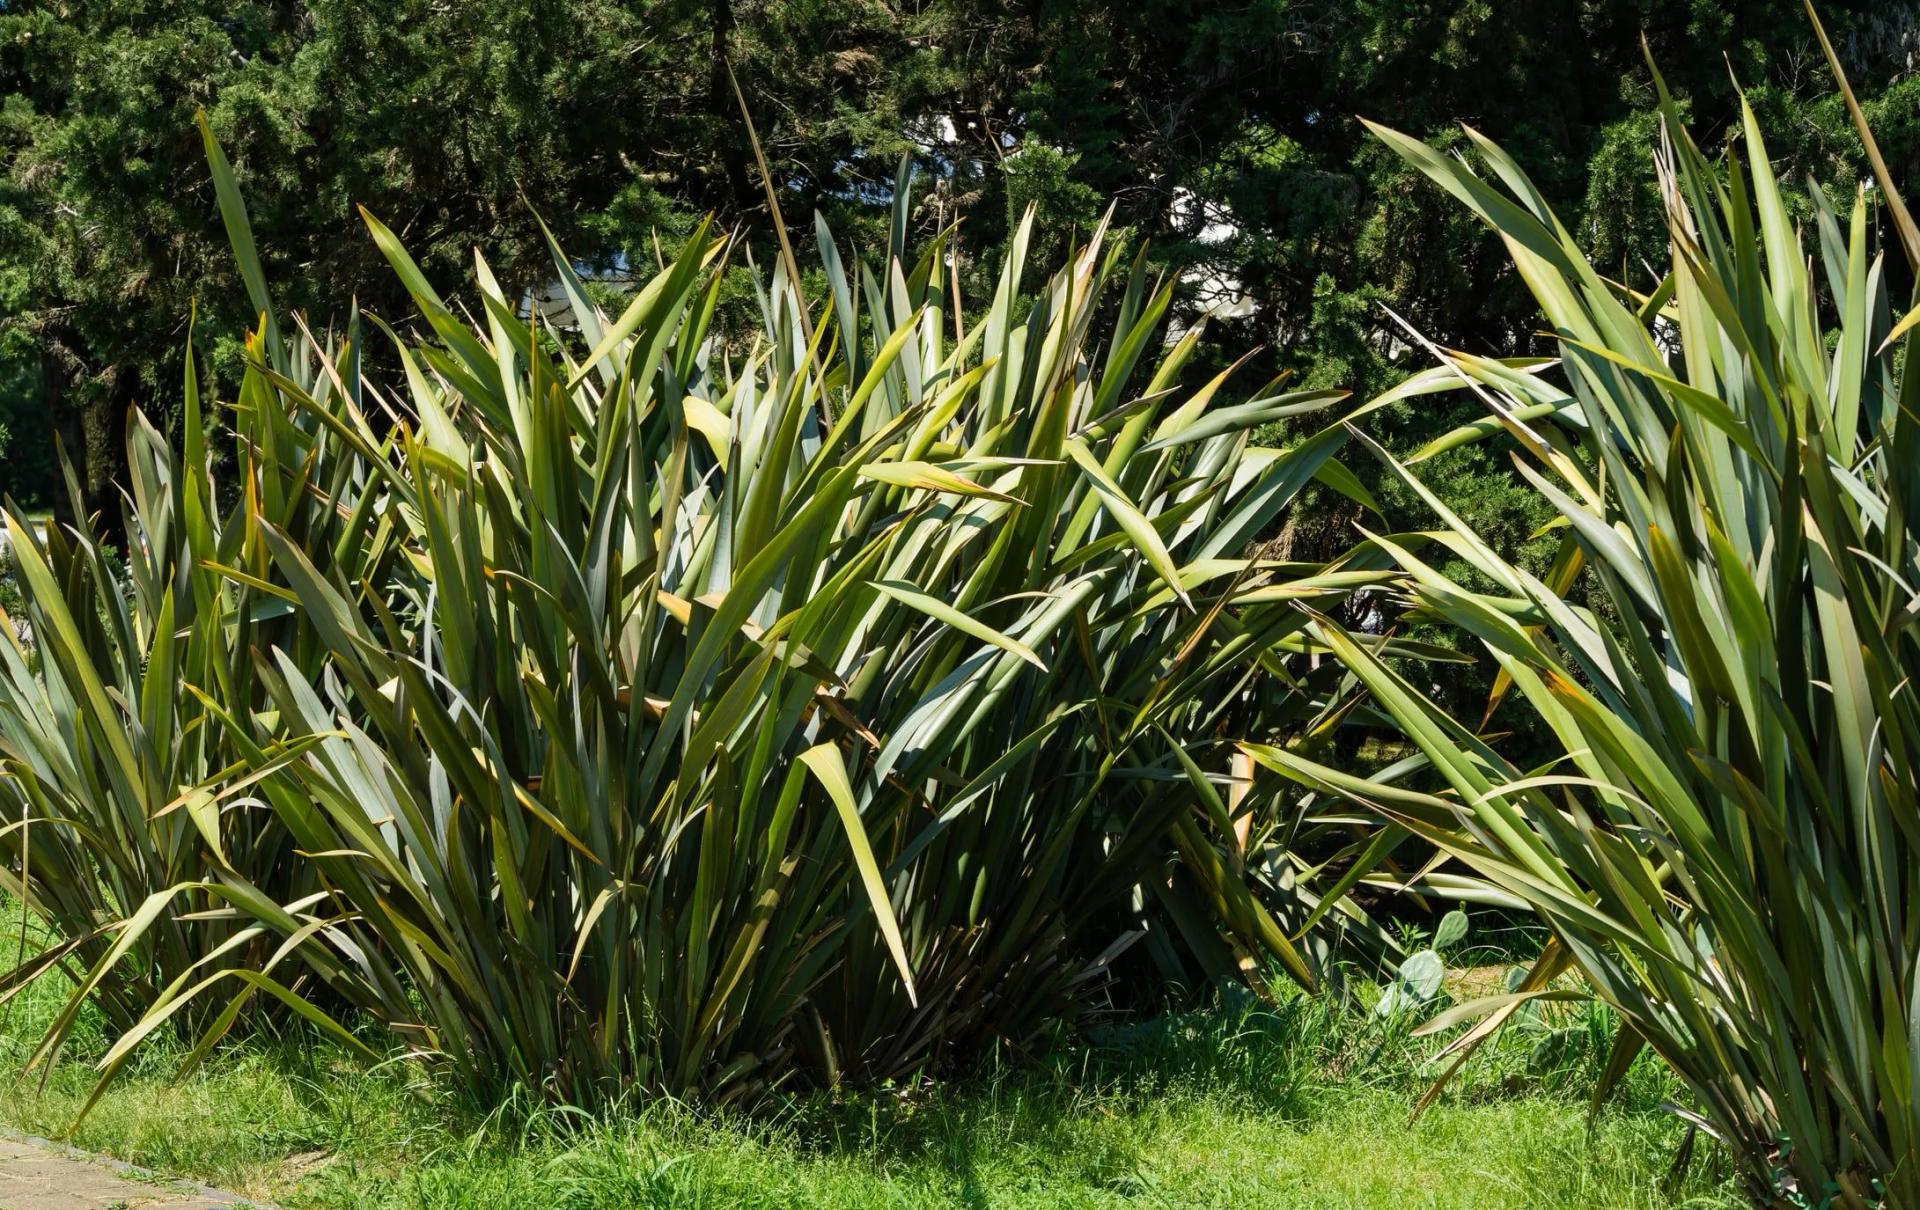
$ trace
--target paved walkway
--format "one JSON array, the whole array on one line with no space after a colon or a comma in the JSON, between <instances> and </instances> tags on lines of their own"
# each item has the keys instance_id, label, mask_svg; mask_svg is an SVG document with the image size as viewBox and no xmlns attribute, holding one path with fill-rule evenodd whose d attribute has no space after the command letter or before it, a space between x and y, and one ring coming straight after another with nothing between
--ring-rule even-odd
<instances>
[{"instance_id":1,"label":"paved walkway","mask_svg":"<svg viewBox=\"0 0 1920 1210\"><path fill-rule=\"evenodd\" d=\"M0 1135L0 1210L229 1210L236 1207L269 1207L188 1182L173 1181L111 1159L80 1152L46 1140Z\"/></svg>"}]
</instances>

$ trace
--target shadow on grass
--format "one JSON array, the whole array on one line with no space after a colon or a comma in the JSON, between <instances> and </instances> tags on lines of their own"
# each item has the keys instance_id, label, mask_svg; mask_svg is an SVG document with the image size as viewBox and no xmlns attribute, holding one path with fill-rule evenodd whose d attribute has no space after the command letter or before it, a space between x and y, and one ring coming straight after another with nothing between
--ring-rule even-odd
<instances>
[{"instance_id":1,"label":"shadow on grass","mask_svg":"<svg viewBox=\"0 0 1920 1210\"><path fill-rule=\"evenodd\" d=\"M1276 988L1271 1002L1232 992L1206 1010L1095 1021L1034 1055L1007 1052L943 1081L861 1091L772 1092L751 1108L711 1111L637 1094L591 1114L524 1096L478 1105L408 1060L370 1070L303 1032L231 1044L188 1080L171 1082L181 1046L151 1046L72 1137L78 1145L297 1207L611 1207L1115 1206L1735 1206L1710 1166L1670 1188L1662 1180L1681 1131L1657 1106L1678 1091L1661 1067L1639 1063L1613 1108L1589 1124L1583 1103L1612 1035L1609 1015L1594 1006L1562 1006L1503 1032L1417 1127L1407 1113L1432 1078L1430 1058L1444 1039L1411 1038L1407 1021L1376 1017L1364 980L1352 999ZM0 1029L0 1123L53 1136L65 1131L90 1090L104 1039L96 1028L37 1086L16 1073L58 1006L60 990L48 984L14 1000Z\"/></svg>"}]
</instances>

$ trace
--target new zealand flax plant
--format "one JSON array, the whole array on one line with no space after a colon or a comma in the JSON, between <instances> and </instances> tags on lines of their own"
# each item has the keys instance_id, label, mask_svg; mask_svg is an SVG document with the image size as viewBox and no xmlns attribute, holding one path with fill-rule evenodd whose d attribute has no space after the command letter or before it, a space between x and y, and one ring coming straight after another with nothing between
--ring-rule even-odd
<instances>
[{"instance_id":1,"label":"new zealand flax plant","mask_svg":"<svg viewBox=\"0 0 1920 1210\"><path fill-rule=\"evenodd\" d=\"M195 735L224 754L163 778L188 805L246 790L247 813L186 812L215 830L136 911L123 896L66 1018L182 918L174 894L263 942L137 989L133 1022L102 1059L109 1077L154 1029L197 1013L196 1060L264 993L342 1034L370 1019L482 1090L519 1085L582 1103L629 1085L724 1098L797 1074L825 1081L903 1076L1004 1041L1019 1044L1092 1003L1117 958L1143 938L1157 976L1195 983L1275 960L1305 984L1323 976L1334 935L1379 936L1301 845L1349 827L1234 768L1230 737L1311 746L1351 715L1359 687L1310 634L1300 601L1322 611L1388 575L1390 546L1368 542L1326 567L1257 560L1244 553L1311 479L1366 495L1335 457L1348 433L1334 421L1285 451L1252 444L1256 426L1336 406L1343 395L1271 384L1229 402L1233 369L1193 384L1184 374L1200 335L1160 336L1173 291L1097 232L1058 272L1034 279L1019 230L990 301L968 315L946 270L947 231L910 258L904 172L881 262L846 261L823 226L816 240L828 297L811 312L785 262L761 286L757 331L716 328L722 271L740 247L700 227L612 317L596 310L564 254L553 261L578 329L556 332L475 262L473 321L455 312L377 219L367 226L419 308L418 335L388 329L393 381L371 382L352 347L306 376L276 361L271 299L250 271L264 322L235 409L237 422L286 428L273 473L339 458L349 490L323 490L324 526L240 494L246 557L192 558L189 574L297 623L243 644L249 699L189 672L180 707L205 712ZM238 818L284 837L279 863L212 868ZM214 158L242 266L256 265L237 192Z\"/></svg>"},{"instance_id":2,"label":"new zealand flax plant","mask_svg":"<svg viewBox=\"0 0 1920 1210\"><path fill-rule=\"evenodd\" d=\"M1920 1206L1920 704L1920 422L1912 364L1917 311L1897 319L1874 233L1887 232L1911 267L1920 268L1920 235L1843 79L1839 81L1876 175L1840 207L1809 183L1810 211L1797 220L1776 180L1751 109L1719 161L1700 152L1666 97L1656 168L1669 226L1671 266L1645 295L1603 278L1510 158L1474 135L1488 177L1390 129L1375 133L1499 232L1561 349L1559 375L1521 375L1464 352L1436 351L1489 408L1488 430L1511 437L1517 470L1564 514L1562 555L1543 580L1496 555L1398 460L1374 453L1445 521L1444 545L1483 578L1470 586L1389 540L1415 606L1476 636L1501 668L1493 707L1534 712L1562 753L1545 768L1516 768L1473 722L1448 718L1370 642L1318 616L1315 626L1443 775L1444 791L1384 793L1285 750L1260 755L1306 783L1348 794L1456 855L1551 922L1558 940L1524 987L1436 1022L1492 1013L1471 1041L1534 996L1566 994L1547 978L1572 963L1624 1020L1610 1079L1644 1046L1659 1052L1695 1093L1699 1125L1727 1143L1759 1204Z\"/></svg>"},{"instance_id":3,"label":"new zealand flax plant","mask_svg":"<svg viewBox=\"0 0 1920 1210\"><path fill-rule=\"evenodd\" d=\"M113 1029L130 1029L153 1002L197 973L260 965L276 943L228 903L230 894L260 895L258 906L300 902L319 888L310 867L294 858L291 835L252 792L258 771L295 758L315 740L289 734L256 672L256 652L279 649L311 664L324 650L274 569L266 541L268 526L302 544L315 561L347 580L380 582L398 554L393 527L366 524L380 502L363 459L326 424L356 407L353 341L332 350L309 339L288 340L270 318L248 349L260 364L231 409L231 455L217 460L204 427L209 412L188 353L178 446L136 412L128 422L123 551L105 548L92 532L37 525L9 505L6 544L25 608L0 633L0 886L20 911L36 913L54 927L60 940L38 953L19 952L0 984L1 1002L47 971L100 969L91 993ZM272 315L245 226L234 230L243 276L257 305ZM219 147L206 145L234 221L245 224ZM288 382L311 403L302 414L280 408L268 380ZM152 921L130 936L122 923L146 909Z\"/></svg>"}]
</instances>

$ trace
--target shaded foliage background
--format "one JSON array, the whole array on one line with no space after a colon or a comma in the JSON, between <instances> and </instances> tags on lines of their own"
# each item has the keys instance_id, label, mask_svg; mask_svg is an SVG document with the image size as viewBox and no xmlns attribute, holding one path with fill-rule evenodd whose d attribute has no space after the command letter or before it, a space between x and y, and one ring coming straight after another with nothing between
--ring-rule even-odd
<instances>
[{"instance_id":1,"label":"shaded foliage background","mask_svg":"<svg viewBox=\"0 0 1920 1210\"><path fill-rule=\"evenodd\" d=\"M107 515L126 407L170 414L189 308L196 303L215 379L232 376L245 303L230 267L190 117L203 106L241 173L273 280L299 286L288 302L324 322L358 302L394 319L407 314L352 211L363 203L401 234L434 278L452 283L481 246L511 293L545 283L536 210L584 265L617 271L710 210L730 225L766 205L722 62L732 62L760 126L790 220L821 208L843 233L878 227L896 158L911 154L923 170L918 221L929 228L961 216L967 271L985 273L1023 207L1037 205L1045 260L1107 208L1187 281L1191 310L1240 292L1253 313L1214 324L1215 362L1260 345L1257 369L1293 368L1308 383L1375 391L1426 356L1400 340L1383 302L1436 342L1493 354L1535 350L1528 300L1493 240L1362 132L1356 114L1444 142L1468 121L1510 149L1601 262L1639 285L1661 237L1647 162L1656 134L1641 37L1694 114L1720 121L1737 81L1750 91L1786 180L1853 181L1859 147L1829 89L1798 0L1335 0L1026 0L226 0L0 0L0 490L58 508L53 435L79 455L87 508ZM1823 7L1896 173L1920 159L1919 5L1843 2ZM1544 516L1511 481L1502 449L1475 447L1437 459L1428 475L1486 535L1519 550ZM1275 538L1295 557L1319 557L1344 544L1361 506L1321 492ZM1458 421L1462 402L1402 406L1380 417L1375 433L1402 450Z\"/></svg>"}]
</instances>

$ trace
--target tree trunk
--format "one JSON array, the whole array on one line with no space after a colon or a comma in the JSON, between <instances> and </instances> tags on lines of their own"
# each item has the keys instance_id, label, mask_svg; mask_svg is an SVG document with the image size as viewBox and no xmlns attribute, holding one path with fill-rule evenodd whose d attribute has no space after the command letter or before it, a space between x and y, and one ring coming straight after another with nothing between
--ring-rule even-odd
<instances>
[{"instance_id":1,"label":"tree trunk","mask_svg":"<svg viewBox=\"0 0 1920 1210\"><path fill-rule=\"evenodd\" d=\"M85 414L86 446L84 487L89 515L94 519L94 531L103 543L126 550L124 492L130 492L126 443L129 412L135 406L138 389L138 375L122 369L104 395L90 402Z\"/></svg>"},{"instance_id":2,"label":"tree trunk","mask_svg":"<svg viewBox=\"0 0 1920 1210\"><path fill-rule=\"evenodd\" d=\"M85 450L84 432L77 402L73 401L68 386L69 373L62 343L51 331L42 333L41 358L43 412L47 425L47 433L32 435L33 440L51 440L56 448L55 459L60 471L50 495L54 522L64 528L82 528L84 505L77 506L65 475L73 458Z\"/></svg>"},{"instance_id":3,"label":"tree trunk","mask_svg":"<svg viewBox=\"0 0 1920 1210\"><path fill-rule=\"evenodd\" d=\"M51 496L55 523L93 534L108 545L121 546L125 536L119 490L126 476L125 423L132 392L118 383L138 381L127 374L115 376L115 385L91 398L74 389L72 367L78 363L71 345L62 338L63 332L51 330L44 333L41 358L43 405L51 438L57 443L62 477Z\"/></svg>"},{"instance_id":4,"label":"tree trunk","mask_svg":"<svg viewBox=\"0 0 1920 1210\"><path fill-rule=\"evenodd\" d=\"M739 117L740 104L729 76L731 37L736 22L731 0L710 0L711 30L709 93L709 111L719 121L722 134L719 149L727 194L726 204L719 208L722 212L736 215L756 205L760 197L759 185L750 167L751 149L746 136L744 123Z\"/></svg>"}]
</instances>

